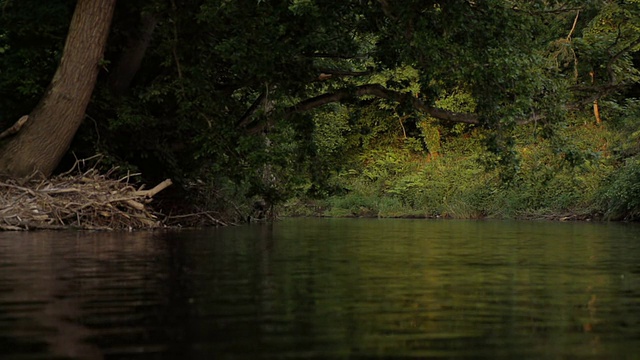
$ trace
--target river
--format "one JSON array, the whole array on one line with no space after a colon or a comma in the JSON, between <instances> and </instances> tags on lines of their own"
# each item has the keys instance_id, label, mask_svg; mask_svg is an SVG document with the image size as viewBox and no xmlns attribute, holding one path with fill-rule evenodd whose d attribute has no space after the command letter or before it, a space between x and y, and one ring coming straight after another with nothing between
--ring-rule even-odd
<instances>
[{"instance_id":1,"label":"river","mask_svg":"<svg viewBox=\"0 0 640 360\"><path fill-rule=\"evenodd\" d=\"M0 233L0 358L5 359L436 359L446 358L505 359L640 359L640 228L637 224L367 219L288 219L272 225L256 225L215 229L128 233L56 232Z\"/></svg>"}]
</instances>

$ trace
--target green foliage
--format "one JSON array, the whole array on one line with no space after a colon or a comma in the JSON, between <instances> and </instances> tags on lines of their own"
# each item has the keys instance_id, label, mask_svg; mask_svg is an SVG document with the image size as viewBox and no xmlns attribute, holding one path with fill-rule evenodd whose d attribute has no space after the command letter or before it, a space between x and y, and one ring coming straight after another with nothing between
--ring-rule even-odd
<instances>
[{"instance_id":1,"label":"green foliage","mask_svg":"<svg viewBox=\"0 0 640 360\"><path fill-rule=\"evenodd\" d=\"M578 54L581 58L580 73L582 82L586 84L594 83L601 84L616 84L632 83L640 81L640 72L633 66L631 54L640 50L640 44L638 40L640 36L640 5L636 2L621 2L607 1L603 5L597 15L593 17L583 31L583 36L577 39ZM595 79L591 79L589 72L593 72Z\"/></svg>"},{"instance_id":2,"label":"green foliage","mask_svg":"<svg viewBox=\"0 0 640 360\"><path fill-rule=\"evenodd\" d=\"M185 189L201 193L200 206L211 207L227 198L245 212L255 198L278 204L290 198L329 198L331 215L399 216L510 217L529 212L559 212L587 206L591 195L611 170L610 152L617 152L619 164L638 154L638 107L636 102L618 97L640 78L632 57L640 50L640 4L636 1L451 0L446 2L414 0L390 2L295 0L228 0L142 1L119 2L97 89L72 149L82 158L101 152L110 164L140 170L149 182L171 177ZM61 51L75 1L0 0L0 127L5 128L34 107L50 81ZM340 102L300 114L295 106L355 91L364 84L378 84L421 103L457 113L476 114L480 124L453 124L431 118L392 96L340 96ZM151 15L157 22L149 47L130 87L120 95L111 88L121 56L137 36L144 15ZM597 96L611 128L585 128L582 112ZM630 185L631 177L612 182ZM537 120L523 127L534 114ZM569 113L579 120L567 122Z\"/></svg>"},{"instance_id":3,"label":"green foliage","mask_svg":"<svg viewBox=\"0 0 640 360\"><path fill-rule=\"evenodd\" d=\"M2 0L0 6L0 128L5 128L12 124L21 116L29 113L42 95L54 72L60 55L73 9L74 2L67 0L53 0L45 3L33 0L18 1Z\"/></svg>"},{"instance_id":4,"label":"green foliage","mask_svg":"<svg viewBox=\"0 0 640 360\"><path fill-rule=\"evenodd\" d=\"M603 118L607 120L610 125L617 130L617 136L609 140L614 151L618 153L622 160L640 154L640 99L628 98L619 102L611 101L603 104L603 110L602 114Z\"/></svg>"},{"instance_id":5,"label":"green foliage","mask_svg":"<svg viewBox=\"0 0 640 360\"><path fill-rule=\"evenodd\" d=\"M420 92L420 72L414 67L405 65L405 66L396 67L391 69L385 69L372 75L369 80L369 83L375 83L380 84L390 89L398 91L402 93L408 93L417 96ZM381 108L389 108L389 104L382 103Z\"/></svg>"},{"instance_id":6,"label":"green foliage","mask_svg":"<svg viewBox=\"0 0 640 360\"><path fill-rule=\"evenodd\" d=\"M468 92L464 91L460 89L454 89L449 92L445 92L435 103L436 106L442 109L448 110L460 113L475 113L477 106L477 102L475 98Z\"/></svg>"},{"instance_id":7,"label":"green foliage","mask_svg":"<svg viewBox=\"0 0 640 360\"><path fill-rule=\"evenodd\" d=\"M313 143L316 149L316 154L321 158L325 159L337 156L343 150L346 143L345 134L351 130L349 123L349 111L344 107L340 107L336 106L323 112L322 114L313 118L314 123L313 138Z\"/></svg>"},{"instance_id":8,"label":"green foliage","mask_svg":"<svg viewBox=\"0 0 640 360\"><path fill-rule=\"evenodd\" d=\"M441 154L436 157L410 155L408 151L395 148L384 148L367 151L360 159L359 167L341 175L339 179L349 193L332 198L327 214L357 216L360 208L366 215L471 218L491 217L500 218L543 218L573 214L585 216L596 209L596 194L613 169L611 156L606 149L607 142L615 134L606 128L593 126L580 126L563 130L560 134L565 137L564 150L572 148L575 156L583 159L578 163L570 159L566 151L557 151L555 139L544 139L530 136L534 127L523 127L517 134L516 154L520 159L519 166L510 183L502 183L499 169L488 169L482 165L485 155L483 135L480 131L445 138ZM380 204L392 204L388 210Z\"/></svg>"},{"instance_id":9,"label":"green foliage","mask_svg":"<svg viewBox=\"0 0 640 360\"><path fill-rule=\"evenodd\" d=\"M606 117L613 121L611 126L615 131L607 142L619 165L602 183L597 195L597 208L606 218L614 220L638 220L640 213L639 191L640 177L640 102L636 99L627 99L621 103L610 102L606 104Z\"/></svg>"},{"instance_id":10,"label":"green foliage","mask_svg":"<svg viewBox=\"0 0 640 360\"><path fill-rule=\"evenodd\" d=\"M636 220L640 218L640 162L636 159L630 159L623 167L611 175L607 180L607 184L598 197L600 208L604 213L605 217L612 220L618 220L622 219L629 220Z\"/></svg>"}]
</instances>

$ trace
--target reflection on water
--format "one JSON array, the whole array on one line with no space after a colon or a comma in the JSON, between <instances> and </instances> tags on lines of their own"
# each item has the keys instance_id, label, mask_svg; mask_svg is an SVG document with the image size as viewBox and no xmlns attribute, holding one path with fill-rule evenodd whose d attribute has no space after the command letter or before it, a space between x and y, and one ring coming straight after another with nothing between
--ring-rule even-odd
<instances>
[{"instance_id":1,"label":"reflection on water","mask_svg":"<svg viewBox=\"0 0 640 360\"><path fill-rule=\"evenodd\" d=\"M617 224L398 220L294 219L268 226L254 226L198 231L155 233L79 233L49 232L0 234L0 353L3 359L100 358L264 359L299 358L313 359L552 358L588 358L601 359L640 358L640 226Z\"/></svg>"}]
</instances>

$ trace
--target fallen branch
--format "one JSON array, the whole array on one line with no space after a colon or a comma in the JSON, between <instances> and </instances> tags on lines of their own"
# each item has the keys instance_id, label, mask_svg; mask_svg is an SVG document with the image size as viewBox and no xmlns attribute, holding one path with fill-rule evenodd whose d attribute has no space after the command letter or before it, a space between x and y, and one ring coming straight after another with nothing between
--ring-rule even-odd
<instances>
[{"instance_id":1,"label":"fallen branch","mask_svg":"<svg viewBox=\"0 0 640 360\"><path fill-rule=\"evenodd\" d=\"M136 191L134 194L137 196L147 197L151 198L159 192L172 185L172 183L171 179L167 179L157 185L153 188L149 190Z\"/></svg>"},{"instance_id":2,"label":"fallen branch","mask_svg":"<svg viewBox=\"0 0 640 360\"><path fill-rule=\"evenodd\" d=\"M125 200L125 203L131 207L137 210L143 211L145 208L144 204L141 203L131 199L132 200Z\"/></svg>"},{"instance_id":3,"label":"fallen branch","mask_svg":"<svg viewBox=\"0 0 640 360\"><path fill-rule=\"evenodd\" d=\"M218 225L224 226L228 226L228 224L218 219L213 217L211 212L203 211L201 212L186 214L167 216L166 220L169 222L181 219L192 218L203 219L201 218L205 217L212 221L213 224Z\"/></svg>"},{"instance_id":4,"label":"fallen branch","mask_svg":"<svg viewBox=\"0 0 640 360\"><path fill-rule=\"evenodd\" d=\"M71 228L97 230L125 230L164 227L163 217L149 209L147 205L151 201L153 196L171 185L171 180L167 179L150 190L138 191L129 183L129 177L114 180L100 174L94 169L81 173L74 176L64 175L45 180L31 180L18 184L10 179L0 183L0 230L22 230L43 229L54 230ZM81 162L78 161L74 168Z\"/></svg>"}]
</instances>

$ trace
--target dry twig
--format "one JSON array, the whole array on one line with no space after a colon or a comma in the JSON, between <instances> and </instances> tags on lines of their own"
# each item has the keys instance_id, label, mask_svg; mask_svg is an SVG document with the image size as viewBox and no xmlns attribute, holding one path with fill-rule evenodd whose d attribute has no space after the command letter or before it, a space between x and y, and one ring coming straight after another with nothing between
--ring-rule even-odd
<instances>
[{"instance_id":1,"label":"dry twig","mask_svg":"<svg viewBox=\"0 0 640 360\"><path fill-rule=\"evenodd\" d=\"M82 173L78 170L76 175L70 175L71 171L47 180L33 178L19 184L11 179L0 183L0 230L59 229L75 228L96 230L123 230L161 227L160 214L156 214L145 205L151 201L154 195L171 185L171 181L167 179L149 191L137 191L129 182L129 175L116 181L100 174L93 168ZM77 160L72 170L80 167L87 160Z\"/></svg>"}]
</instances>

